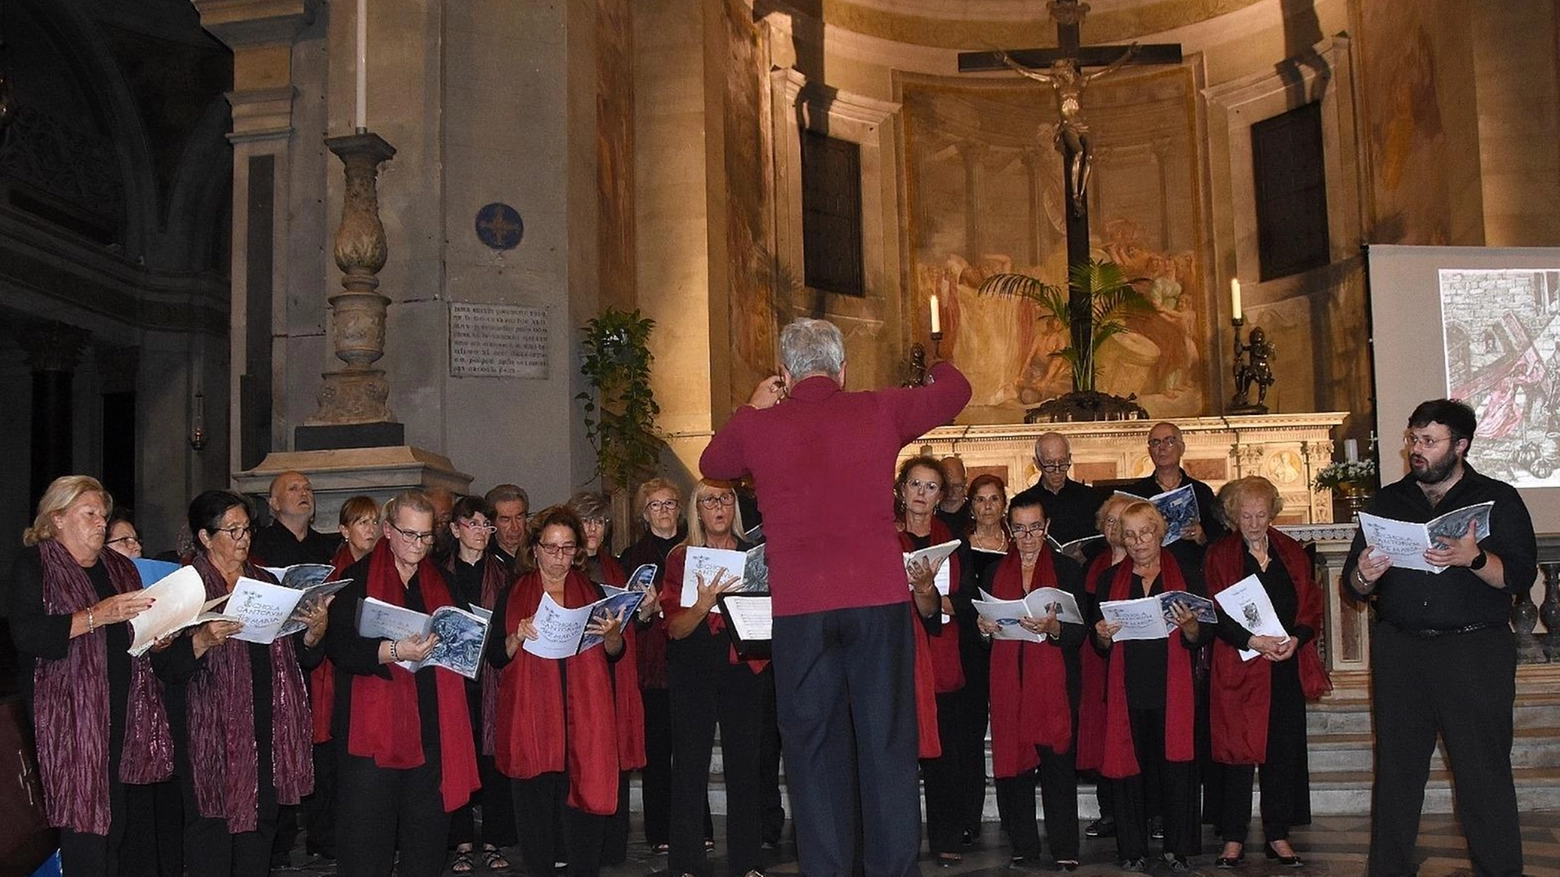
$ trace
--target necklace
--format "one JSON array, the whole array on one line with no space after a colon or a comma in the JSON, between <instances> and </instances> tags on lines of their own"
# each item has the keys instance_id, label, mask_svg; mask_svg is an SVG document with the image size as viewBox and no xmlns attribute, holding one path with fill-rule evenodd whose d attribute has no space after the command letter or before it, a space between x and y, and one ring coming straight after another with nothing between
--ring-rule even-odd
<instances>
[{"instance_id":1,"label":"necklace","mask_svg":"<svg viewBox=\"0 0 1560 877\"><path fill-rule=\"evenodd\" d=\"M1007 535L999 529L993 534L982 534L977 531L971 533L970 540L972 545L989 550L1005 550L1007 543Z\"/></svg>"}]
</instances>

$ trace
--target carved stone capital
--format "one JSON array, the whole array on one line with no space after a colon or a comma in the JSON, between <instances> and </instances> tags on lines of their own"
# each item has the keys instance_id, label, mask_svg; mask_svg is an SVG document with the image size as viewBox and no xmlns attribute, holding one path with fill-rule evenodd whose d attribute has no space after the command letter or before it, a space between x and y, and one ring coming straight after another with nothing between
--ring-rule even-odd
<instances>
[{"instance_id":1,"label":"carved stone capital","mask_svg":"<svg viewBox=\"0 0 1560 877\"><path fill-rule=\"evenodd\" d=\"M28 365L34 371L73 372L79 363L81 352L92 336L89 331L62 322L51 321L23 325L16 330L15 337L24 351Z\"/></svg>"},{"instance_id":2,"label":"carved stone capital","mask_svg":"<svg viewBox=\"0 0 1560 877\"><path fill-rule=\"evenodd\" d=\"M350 367L339 372L322 374L323 381L317 393L318 408L314 416L304 423L311 426L387 422L395 420L387 405L389 389L382 370L372 369L359 369Z\"/></svg>"}]
</instances>

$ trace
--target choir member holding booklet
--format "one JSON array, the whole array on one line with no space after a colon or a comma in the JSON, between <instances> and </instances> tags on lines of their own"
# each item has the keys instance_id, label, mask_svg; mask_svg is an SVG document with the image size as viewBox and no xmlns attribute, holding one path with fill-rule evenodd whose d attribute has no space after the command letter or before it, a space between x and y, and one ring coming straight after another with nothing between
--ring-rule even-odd
<instances>
[{"instance_id":1,"label":"choir member holding booklet","mask_svg":"<svg viewBox=\"0 0 1560 877\"><path fill-rule=\"evenodd\" d=\"M1193 668L1195 650L1213 638L1214 626L1200 624L1195 613L1178 603L1172 605L1173 631L1164 639L1112 641L1122 626L1097 615L1093 622L1094 646L1106 659L1105 726L1101 773L1112 782L1118 855L1125 870L1147 870L1150 804L1158 800L1164 821L1163 856L1174 872L1190 871L1189 856L1199 853L1198 787L1194 739L1195 706ZM1150 502L1133 501L1120 512L1121 537L1128 557L1103 574L1096 593L1099 602L1135 599L1173 591L1204 592L1198 547L1178 541L1173 549L1160 547L1167 524Z\"/></svg>"},{"instance_id":2,"label":"choir member holding booklet","mask_svg":"<svg viewBox=\"0 0 1560 877\"><path fill-rule=\"evenodd\" d=\"M1078 653L1086 634L1082 624L1061 622L1054 608L1043 617L1020 619L1023 629L1046 638L1044 642L995 638L991 643L991 723L993 768L999 801L1012 843L1012 865L1033 865L1042 852L1035 816L1035 785L1039 783L1047 835L1056 869L1069 872L1077 869L1079 850L1075 733L1080 680ZM1081 573L1073 562L1054 553L1046 542L1047 521L1038 496L1021 494L1008 509L1008 522L1015 548L982 575L982 589L999 600L1021 600L1036 588L1056 588L1079 596ZM988 637L999 632L999 624L981 617L977 622L980 632Z\"/></svg>"},{"instance_id":3,"label":"choir member holding booklet","mask_svg":"<svg viewBox=\"0 0 1560 877\"><path fill-rule=\"evenodd\" d=\"M623 618L610 616L590 621L584 632L602 638L600 645L563 659L542 658L524 649L526 641L538 638L534 620L544 595L565 609L583 607L602 599L603 591L584 574L586 537L579 517L561 504L540 511L530 520L528 536L532 567L496 603L488 643L487 660L500 675L495 732L495 764L510 780L522 857L529 875L552 875L555 863L567 859L569 876L594 877L599 873L606 819L618 810L620 771L620 736L634 731L624 727L616 705L610 664L624 657Z\"/></svg>"},{"instance_id":4,"label":"choir member holding booklet","mask_svg":"<svg viewBox=\"0 0 1560 877\"><path fill-rule=\"evenodd\" d=\"M943 867L960 862L965 827L961 804L967 797L959 782L972 774L965 765L966 759L984 759L983 751L966 751L967 735L960 735L958 694L965 685L958 624L951 618L970 611L967 591L960 588L960 574L970 564L956 551L941 562L948 582L947 595L939 596L939 612L930 613L934 623L926 627L936 705L936 723L940 752L934 756L922 755L922 771L929 849ZM946 479L941 462L932 457L914 457L901 464L895 490L901 512L900 548L907 553L955 540L945 523L935 515ZM937 566L921 566L908 570L914 587L930 586L936 591Z\"/></svg>"},{"instance_id":5,"label":"choir member holding booklet","mask_svg":"<svg viewBox=\"0 0 1560 877\"><path fill-rule=\"evenodd\" d=\"M400 877L435 877L443 872L451 812L464 805L480 783L463 677L441 666L426 666L413 673L398 663L423 661L438 643L437 634L411 635L397 639L363 636L355 624L359 606L367 598L425 614L457 603L448 580L429 556L434 540L435 507L420 490L395 495L383 508L382 538L366 556L348 568L351 583L336 595L326 643L337 672L332 735L336 743L338 787L347 791L337 800L338 872L343 877L384 877L395 863Z\"/></svg>"},{"instance_id":6,"label":"choir member holding booklet","mask_svg":"<svg viewBox=\"0 0 1560 877\"><path fill-rule=\"evenodd\" d=\"M307 628L298 636L278 637L267 645L232 639L242 626L234 621L211 621L179 633L165 649L153 653L153 665L165 686L170 724L176 744L176 763L185 802L185 864L191 875L268 875L280 806L296 804L313 789L311 717L302 675L323 660L329 597L303 609ZM274 576L249 562L249 547L255 531L248 500L236 493L216 490L200 494L190 504L187 523L199 546L193 565L205 586L206 600L232 593L241 576L275 584Z\"/></svg>"},{"instance_id":7,"label":"choir member holding booklet","mask_svg":"<svg viewBox=\"0 0 1560 877\"><path fill-rule=\"evenodd\" d=\"M1254 772L1260 765L1262 822L1266 857L1294 867L1302 863L1287 840L1289 828L1310 822L1308 774L1306 756L1305 698L1319 695L1329 686L1315 645L1322 618L1322 596L1312 575L1313 564L1299 543L1270 526L1283 503L1273 483L1255 475L1228 483L1219 494L1227 520L1238 529L1209 547L1204 564L1209 595L1214 596L1254 575L1286 635L1257 635L1247 628L1257 622L1242 612L1233 617L1220 604L1218 637L1213 647L1210 686L1211 740L1214 760L1224 766L1223 812L1215 822L1222 828L1224 844L1215 865L1230 868L1242 862L1250 820ZM1244 661L1241 650L1256 651L1257 657Z\"/></svg>"},{"instance_id":8,"label":"choir member holding booklet","mask_svg":"<svg viewBox=\"0 0 1560 877\"><path fill-rule=\"evenodd\" d=\"M713 747L718 721L727 798L727 871L735 877L762 870L760 860L763 800L760 783L760 750L764 729L764 686L774 686L768 660L739 658L726 631L724 618L715 609L718 596L741 585L719 569L712 578L693 571L697 597L687 602L683 587L690 547L746 551L752 547L737 536L743 529L734 491L728 483L702 479L694 487L686 541L668 553L661 595L668 638L668 680L674 748L668 869L673 874L705 875L707 871L701 808L707 796Z\"/></svg>"},{"instance_id":9,"label":"choir member holding booklet","mask_svg":"<svg viewBox=\"0 0 1560 877\"><path fill-rule=\"evenodd\" d=\"M166 780L172 771L172 746L159 689L153 678L149 657L133 658L127 653L132 637L128 622L153 602L142 594L140 577L128 557L104 548L111 499L100 483L88 476L72 475L54 479L40 499L32 526L23 532L23 548L13 565L7 589L12 636L19 654L19 687L33 719L44 808L50 825L58 828L62 867L69 874L115 874L126 821L125 784Z\"/></svg>"},{"instance_id":10,"label":"choir member holding booklet","mask_svg":"<svg viewBox=\"0 0 1560 877\"><path fill-rule=\"evenodd\" d=\"M1106 662L1095 648L1083 648L1080 655L1081 683L1076 761L1078 770L1096 774L1096 796L1100 817L1084 829L1087 837L1107 837L1115 834L1114 799L1111 782L1098 774L1104 758L1105 720ZM1094 556L1084 573L1084 599L1079 602L1086 619L1094 617L1101 587L1108 593L1109 583L1104 574L1127 558L1126 549L1121 537L1120 512L1135 500L1118 492L1107 498L1097 511L1095 525L1104 538L1107 548Z\"/></svg>"}]
</instances>

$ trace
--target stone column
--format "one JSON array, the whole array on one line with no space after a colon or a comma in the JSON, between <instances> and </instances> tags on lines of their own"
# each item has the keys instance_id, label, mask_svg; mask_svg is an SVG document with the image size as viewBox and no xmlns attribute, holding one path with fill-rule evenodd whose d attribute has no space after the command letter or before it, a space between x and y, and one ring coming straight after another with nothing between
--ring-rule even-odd
<instances>
[{"instance_id":1,"label":"stone column","mask_svg":"<svg viewBox=\"0 0 1560 877\"><path fill-rule=\"evenodd\" d=\"M34 505L52 480L73 471L73 378L82 350L91 334L83 329L59 322L45 322L23 327L15 334L33 372L30 486L30 506Z\"/></svg>"}]
</instances>

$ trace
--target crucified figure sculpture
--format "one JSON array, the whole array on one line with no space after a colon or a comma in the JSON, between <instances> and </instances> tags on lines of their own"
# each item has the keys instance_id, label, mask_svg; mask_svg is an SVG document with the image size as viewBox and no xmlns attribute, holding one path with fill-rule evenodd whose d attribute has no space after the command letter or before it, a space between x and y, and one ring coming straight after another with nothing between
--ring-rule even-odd
<instances>
[{"instance_id":1,"label":"crucified figure sculpture","mask_svg":"<svg viewBox=\"0 0 1560 877\"><path fill-rule=\"evenodd\" d=\"M1088 125L1083 117L1081 102L1083 92L1090 82L1112 73L1130 61L1138 52L1139 44L1133 44L1117 59L1101 69L1091 73L1083 73L1075 59L1065 58L1054 61L1049 68L1042 70L1027 67L1012 59L1005 51L996 50L996 54L1005 65L1026 77L1051 86L1056 100L1059 118L1054 137L1055 148L1071 158L1067 171L1067 183L1075 212L1083 205L1091 171L1092 150Z\"/></svg>"}]
</instances>

